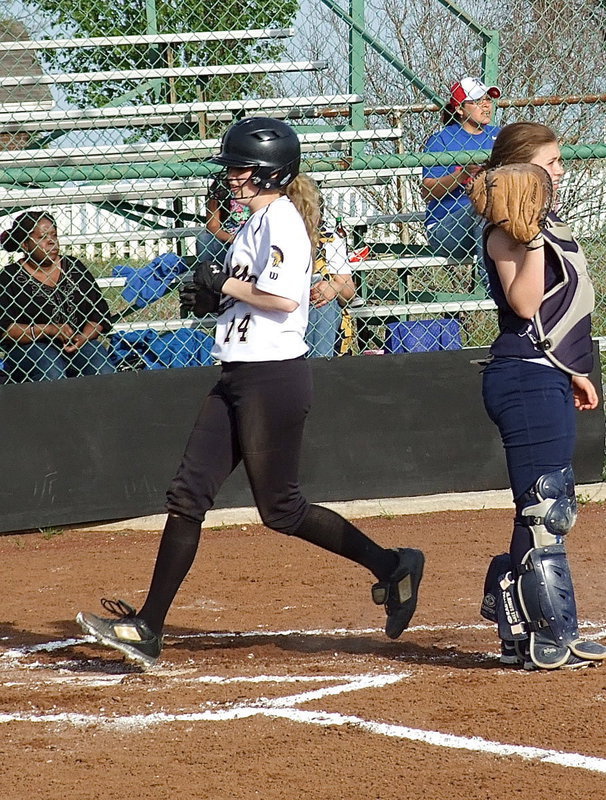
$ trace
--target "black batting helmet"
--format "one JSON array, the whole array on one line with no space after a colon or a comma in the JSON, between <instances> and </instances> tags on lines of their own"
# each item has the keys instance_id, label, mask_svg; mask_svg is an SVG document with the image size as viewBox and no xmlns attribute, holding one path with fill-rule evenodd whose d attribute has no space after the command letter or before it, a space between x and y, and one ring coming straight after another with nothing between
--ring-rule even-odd
<instances>
[{"instance_id":1,"label":"black batting helmet","mask_svg":"<svg viewBox=\"0 0 606 800\"><path fill-rule=\"evenodd\" d=\"M260 117L253 117L240 120L231 126L223 136L220 154L212 157L208 161L227 167L256 167L251 178L252 183L264 189L273 189L285 187L298 175L300 166L300 144L297 136L292 127L280 120Z\"/></svg>"}]
</instances>

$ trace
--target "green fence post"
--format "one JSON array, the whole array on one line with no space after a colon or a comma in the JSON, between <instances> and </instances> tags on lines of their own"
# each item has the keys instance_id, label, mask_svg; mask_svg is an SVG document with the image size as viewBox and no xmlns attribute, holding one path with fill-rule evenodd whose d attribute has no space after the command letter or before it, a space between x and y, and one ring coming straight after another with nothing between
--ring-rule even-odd
<instances>
[{"instance_id":1,"label":"green fence post","mask_svg":"<svg viewBox=\"0 0 606 800\"><path fill-rule=\"evenodd\" d=\"M145 4L146 22L146 34L151 35L158 33L156 5L156 0L146 0ZM150 66L158 66L160 61L160 51L157 45L153 45L149 47L150 61ZM155 96L156 102L160 103L162 88L162 82L160 78L151 82Z\"/></svg>"},{"instance_id":2,"label":"green fence post","mask_svg":"<svg viewBox=\"0 0 606 800\"><path fill-rule=\"evenodd\" d=\"M482 65L483 79L487 86L491 86L498 85L498 64L500 45L499 31L495 30L486 30L485 35L483 33L484 43L484 47ZM495 104L493 104L493 114L492 121L494 121L494 116L496 109Z\"/></svg>"},{"instance_id":3,"label":"green fence post","mask_svg":"<svg viewBox=\"0 0 606 800\"><path fill-rule=\"evenodd\" d=\"M350 16L357 25L349 28L348 76L349 92L364 97L365 87L365 42L359 31L365 24L365 13L364 0L350 0L349 7ZM365 126L364 101L352 105L351 110L350 125L352 130L363 130ZM360 156L364 153L364 142L352 142L350 151L352 158Z\"/></svg>"}]
</instances>

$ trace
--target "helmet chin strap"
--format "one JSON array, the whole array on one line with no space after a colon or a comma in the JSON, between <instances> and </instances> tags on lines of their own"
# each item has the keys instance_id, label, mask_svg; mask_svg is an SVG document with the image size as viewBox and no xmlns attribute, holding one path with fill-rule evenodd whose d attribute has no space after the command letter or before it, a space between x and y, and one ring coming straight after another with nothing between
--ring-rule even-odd
<instances>
[{"instance_id":1,"label":"helmet chin strap","mask_svg":"<svg viewBox=\"0 0 606 800\"><path fill-rule=\"evenodd\" d=\"M232 195L235 200L248 200L253 199L257 197L261 191L261 187L257 187L255 193L251 194L242 194L243 186L238 188L238 194L232 190Z\"/></svg>"},{"instance_id":2,"label":"helmet chin strap","mask_svg":"<svg viewBox=\"0 0 606 800\"><path fill-rule=\"evenodd\" d=\"M258 196L261 190L261 186L256 186L256 191L252 194L243 194L244 187L248 182L251 178L248 178L239 184L235 190L230 188L231 194L235 200L248 200L253 199ZM226 171L226 177L227 175L227 169Z\"/></svg>"},{"instance_id":3,"label":"helmet chin strap","mask_svg":"<svg viewBox=\"0 0 606 800\"><path fill-rule=\"evenodd\" d=\"M261 167L257 167L246 181L236 177L232 178L232 182L237 184L236 188L232 190L230 182L230 189L233 199L248 201L258 197L261 192L268 189L273 190L279 190L280 188L276 181L279 171L277 170L269 175L259 176L259 171L263 171ZM243 194L244 186L249 182L257 189L253 194ZM227 167L224 173L226 179L228 180L229 167Z\"/></svg>"}]
</instances>

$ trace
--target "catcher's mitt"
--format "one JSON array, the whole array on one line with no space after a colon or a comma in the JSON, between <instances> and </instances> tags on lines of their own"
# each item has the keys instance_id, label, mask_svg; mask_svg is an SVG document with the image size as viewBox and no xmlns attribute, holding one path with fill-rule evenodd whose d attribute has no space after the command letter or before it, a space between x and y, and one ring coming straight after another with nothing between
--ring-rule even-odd
<instances>
[{"instance_id":1,"label":"catcher's mitt","mask_svg":"<svg viewBox=\"0 0 606 800\"><path fill-rule=\"evenodd\" d=\"M547 215L551 208L553 196L552 180L546 170L538 165L527 163L515 163L481 171L467 190L472 203L478 213L492 223L500 227L517 242L525 244L536 238L545 226Z\"/></svg>"}]
</instances>

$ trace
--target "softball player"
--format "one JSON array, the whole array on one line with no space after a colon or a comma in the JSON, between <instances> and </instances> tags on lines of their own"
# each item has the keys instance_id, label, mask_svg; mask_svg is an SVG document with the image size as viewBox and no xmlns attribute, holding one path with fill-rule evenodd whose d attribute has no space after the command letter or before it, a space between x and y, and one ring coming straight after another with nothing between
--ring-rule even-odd
<instances>
[{"instance_id":1,"label":"softball player","mask_svg":"<svg viewBox=\"0 0 606 800\"><path fill-rule=\"evenodd\" d=\"M311 366L304 356L312 268L310 259L315 249L319 216L317 201L297 179L301 149L295 132L283 121L253 117L235 123L223 137L221 153L210 160L227 168L227 179L234 197L253 212L228 251L224 268L204 262L197 267L194 283L182 294L182 302L198 314L219 307L214 354L222 363L221 377L204 402L177 473L168 490L168 514L147 599L139 612L121 601L101 601L117 620L80 612L76 619L85 631L104 644L122 651L128 658L151 666L161 653L164 619L197 551L203 520L224 480L242 460L263 522L271 529L300 538L366 567L377 579L371 590L374 602L386 606L386 635L395 640L407 627L414 613L425 559L421 551L412 548L384 549L332 510L308 503L299 488L298 470L303 430L312 395Z\"/></svg>"},{"instance_id":2,"label":"softball player","mask_svg":"<svg viewBox=\"0 0 606 800\"><path fill-rule=\"evenodd\" d=\"M484 211L489 221L484 234L484 252L492 293L499 310L499 333L490 350L491 355L483 371L483 395L486 411L501 435L516 510L509 552L493 557L486 576L481 615L497 623L502 645L502 663L542 669L575 668L606 660L606 646L580 637L576 604L565 539L576 521L577 507L572 462L576 436L575 408L586 411L598 406L599 398L589 377L593 364L591 327L594 293L584 253L568 225L552 211L564 170L557 138L553 130L536 122L519 122L504 126L497 138L485 171L475 181L484 181L488 200ZM524 164L535 165L548 185L545 223L518 241L505 225L544 216L535 191L522 192L520 182ZM516 165L516 184L507 213L503 215L503 174L506 165Z\"/></svg>"}]
</instances>

